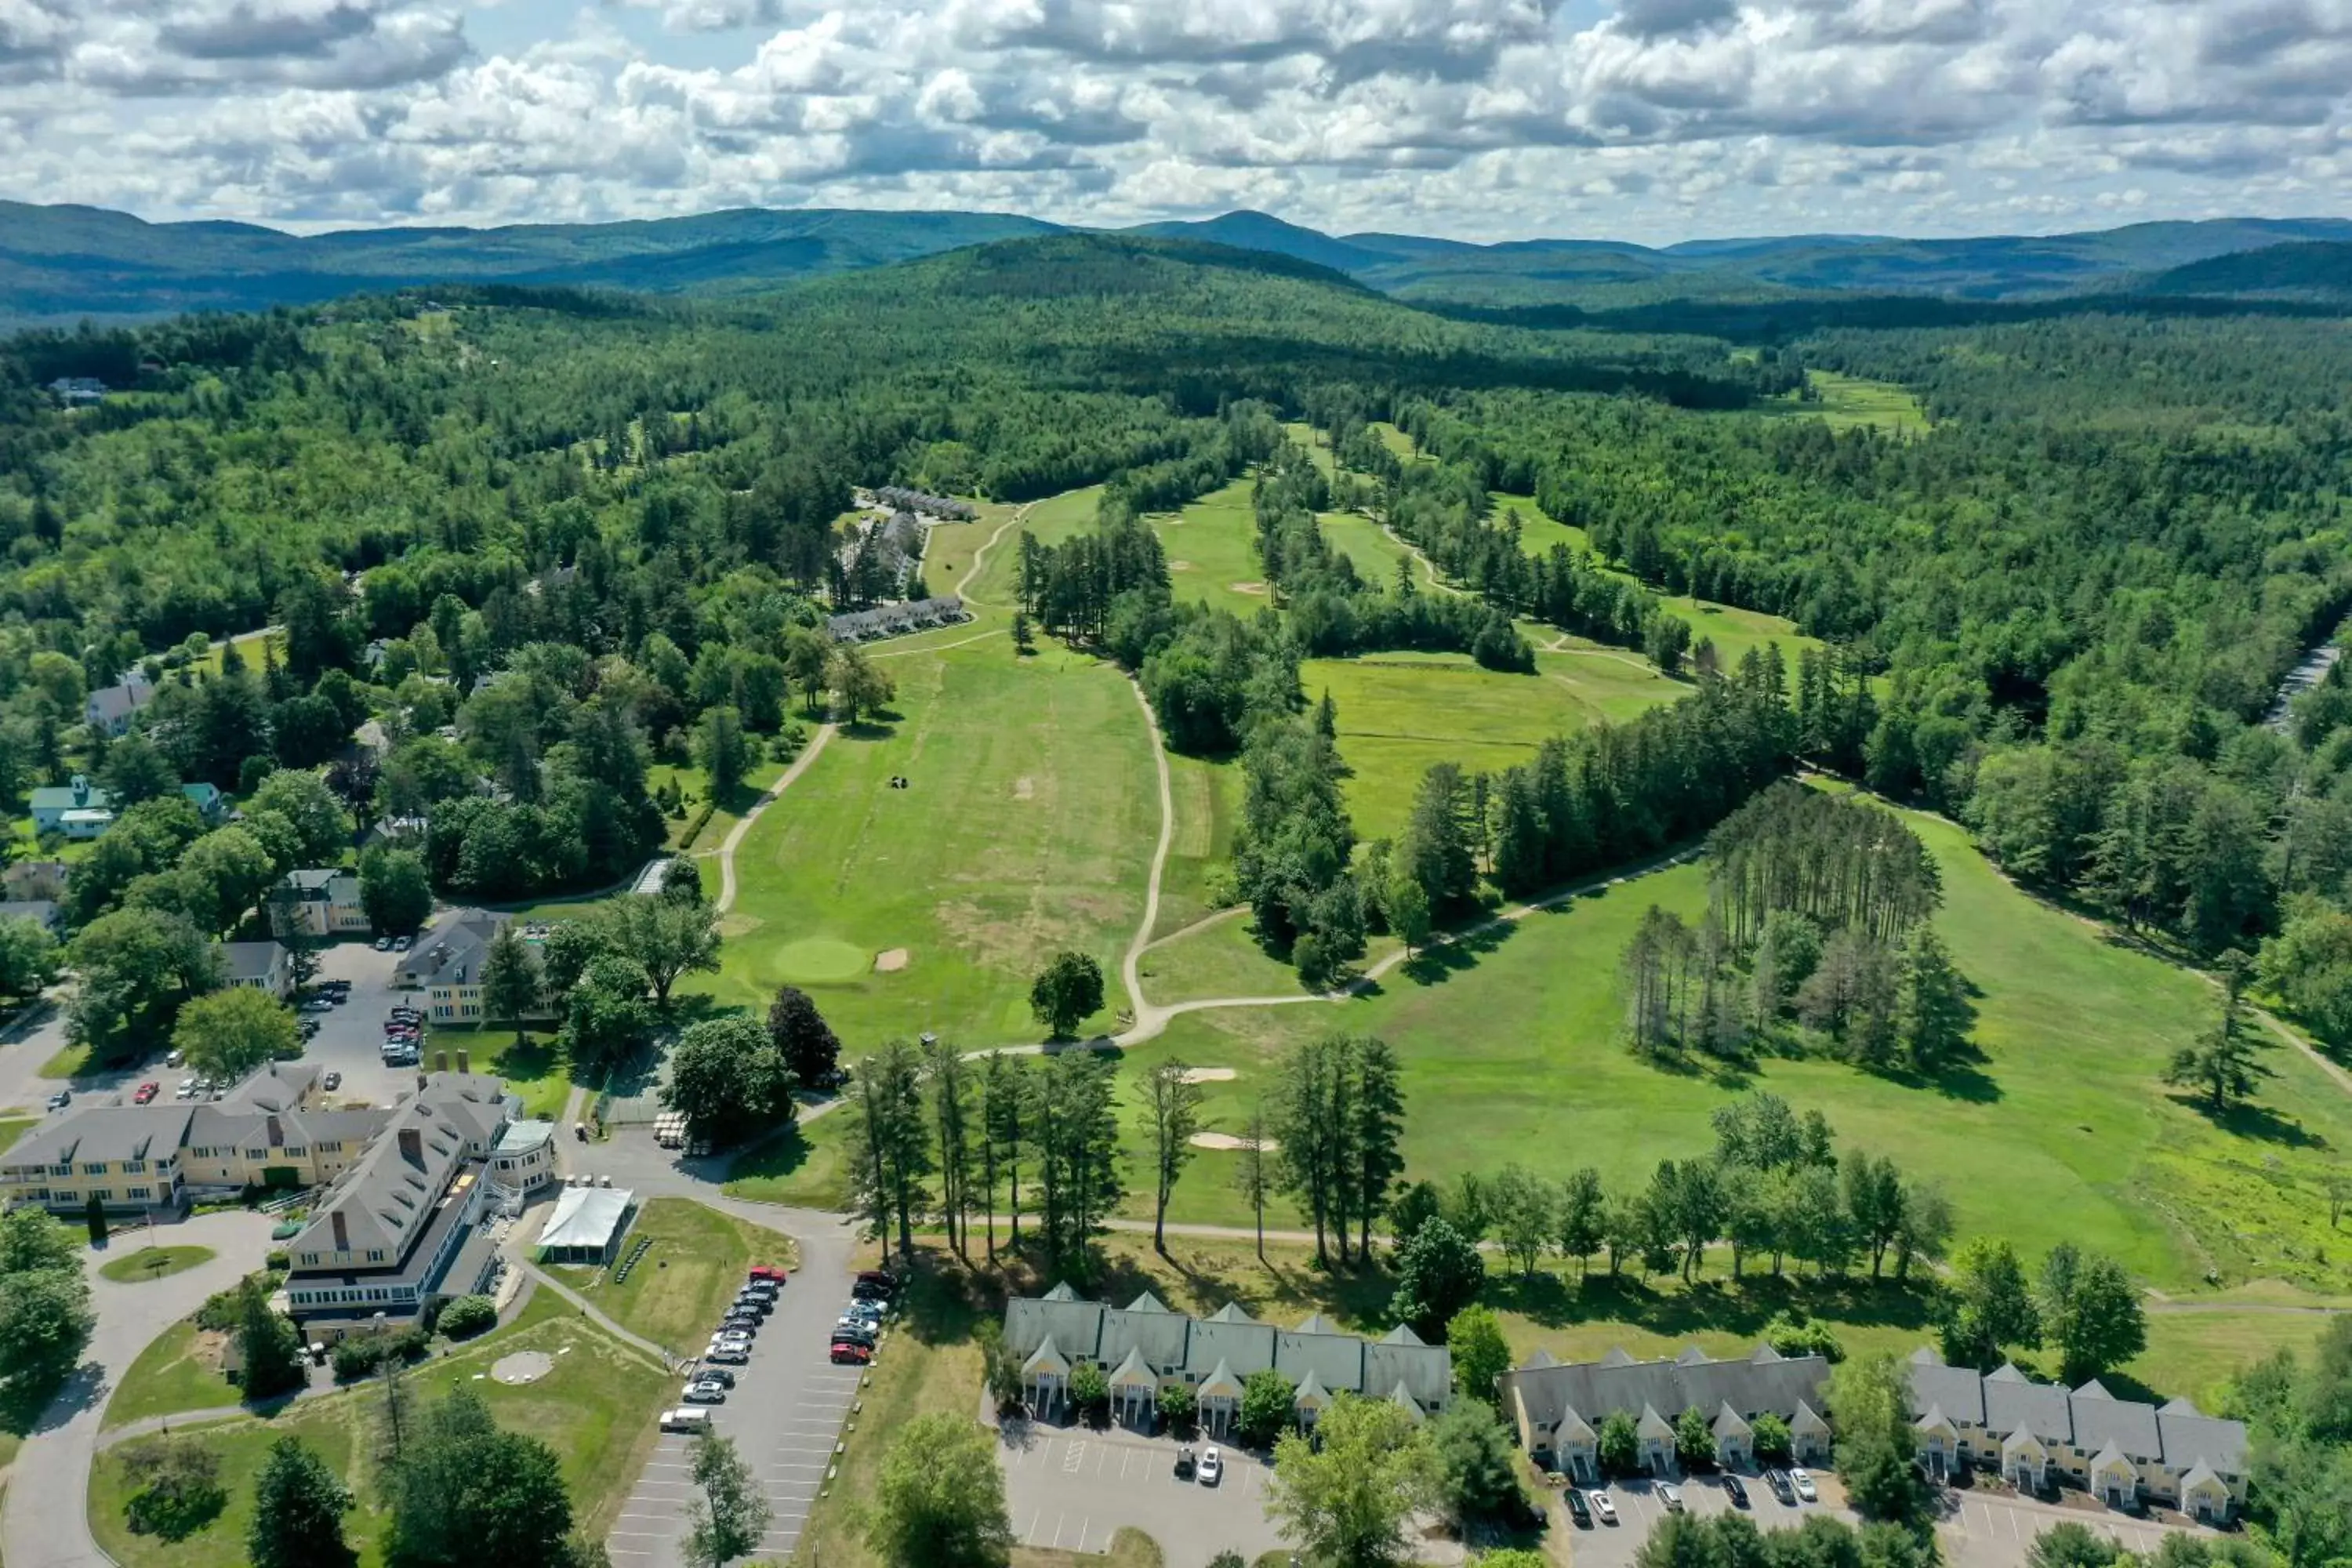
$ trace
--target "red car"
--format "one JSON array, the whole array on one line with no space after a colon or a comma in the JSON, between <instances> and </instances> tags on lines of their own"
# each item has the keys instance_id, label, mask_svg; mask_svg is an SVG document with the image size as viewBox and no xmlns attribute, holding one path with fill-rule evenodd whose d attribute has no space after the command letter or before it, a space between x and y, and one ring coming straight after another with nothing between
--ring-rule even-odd
<instances>
[{"instance_id":1,"label":"red car","mask_svg":"<svg viewBox=\"0 0 2352 1568\"><path fill-rule=\"evenodd\" d=\"M835 1364L864 1365L869 1363L873 1354L869 1348L850 1342L837 1342L831 1345L830 1361Z\"/></svg>"},{"instance_id":2,"label":"red car","mask_svg":"<svg viewBox=\"0 0 2352 1568\"><path fill-rule=\"evenodd\" d=\"M134 1104L146 1105L154 1100L160 1092L160 1084L154 1081L147 1081L139 1085L133 1095Z\"/></svg>"},{"instance_id":3,"label":"red car","mask_svg":"<svg viewBox=\"0 0 2352 1568\"><path fill-rule=\"evenodd\" d=\"M767 1281L781 1285L786 1281L788 1272L780 1267L760 1266L749 1269L748 1279L754 1281Z\"/></svg>"}]
</instances>

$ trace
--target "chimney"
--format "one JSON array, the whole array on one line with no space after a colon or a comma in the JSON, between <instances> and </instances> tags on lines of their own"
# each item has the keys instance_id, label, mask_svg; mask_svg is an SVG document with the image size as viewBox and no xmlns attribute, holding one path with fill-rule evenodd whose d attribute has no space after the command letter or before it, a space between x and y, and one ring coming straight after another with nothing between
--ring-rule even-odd
<instances>
[{"instance_id":1,"label":"chimney","mask_svg":"<svg viewBox=\"0 0 2352 1568\"><path fill-rule=\"evenodd\" d=\"M413 1126L400 1128L398 1134L398 1146L403 1158L411 1163L421 1166L424 1163L421 1130Z\"/></svg>"},{"instance_id":2,"label":"chimney","mask_svg":"<svg viewBox=\"0 0 2352 1568\"><path fill-rule=\"evenodd\" d=\"M331 1212L330 1216L335 1251L347 1252L351 1249L345 1213L339 1208Z\"/></svg>"},{"instance_id":3,"label":"chimney","mask_svg":"<svg viewBox=\"0 0 2352 1568\"><path fill-rule=\"evenodd\" d=\"M423 1091L429 1087L429 1075L421 1069L417 1076L417 1088L419 1091Z\"/></svg>"},{"instance_id":4,"label":"chimney","mask_svg":"<svg viewBox=\"0 0 2352 1568\"><path fill-rule=\"evenodd\" d=\"M469 1074L469 1051L461 1048L457 1054L457 1071L462 1074Z\"/></svg>"},{"instance_id":5,"label":"chimney","mask_svg":"<svg viewBox=\"0 0 2352 1568\"><path fill-rule=\"evenodd\" d=\"M441 1072L446 1072L449 1068L449 1060L448 1052L445 1049L435 1052L435 1070Z\"/></svg>"}]
</instances>

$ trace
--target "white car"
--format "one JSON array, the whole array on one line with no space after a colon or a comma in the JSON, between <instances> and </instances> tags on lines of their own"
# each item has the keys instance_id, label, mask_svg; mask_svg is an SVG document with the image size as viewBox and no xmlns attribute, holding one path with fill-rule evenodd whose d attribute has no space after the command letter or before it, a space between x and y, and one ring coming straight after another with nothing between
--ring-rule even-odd
<instances>
[{"instance_id":1,"label":"white car","mask_svg":"<svg viewBox=\"0 0 2352 1568\"><path fill-rule=\"evenodd\" d=\"M1618 1516L1609 1493L1602 1489L1593 1489L1589 1494L1589 1500L1598 1520L1602 1523L1615 1525L1618 1521Z\"/></svg>"},{"instance_id":2,"label":"white car","mask_svg":"<svg viewBox=\"0 0 2352 1568\"><path fill-rule=\"evenodd\" d=\"M1222 1457L1220 1449L1213 1445L1204 1448L1200 1455L1196 1469L1199 1484L1205 1486L1217 1486L1222 1479Z\"/></svg>"},{"instance_id":3,"label":"white car","mask_svg":"<svg viewBox=\"0 0 2352 1568\"><path fill-rule=\"evenodd\" d=\"M1656 1495L1663 1508L1669 1512L1682 1512L1685 1506L1682 1495L1678 1488L1673 1484L1662 1482L1655 1488Z\"/></svg>"},{"instance_id":4,"label":"white car","mask_svg":"<svg viewBox=\"0 0 2352 1568\"><path fill-rule=\"evenodd\" d=\"M175 1099L182 1100L194 1100L197 1091L197 1080L192 1078L183 1079L178 1085L175 1090Z\"/></svg>"},{"instance_id":5,"label":"white car","mask_svg":"<svg viewBox=\"0 0 2352 1568\"><path fill-rule=\"evenodd\" d=\"M659 1421L660 1430L667 1433L698 1434L709 1431L710 1426L710 1415L709 1410L691 1406L685 1406L663 1412Z\"/></svg>"},{"instance_id":6,"label":"white car","mask_svg":"<svg viewBox=\"0 0 2352 1568\"><path fill-rule=\"evenodd\" d=\"M1789 1473L1790 1481L1797 1496L1804 1501L1818 1501L1818 1492L1814 1482L1808 1471L1802 1468L1792 1468Z\"/></svg>"}]
</instances>

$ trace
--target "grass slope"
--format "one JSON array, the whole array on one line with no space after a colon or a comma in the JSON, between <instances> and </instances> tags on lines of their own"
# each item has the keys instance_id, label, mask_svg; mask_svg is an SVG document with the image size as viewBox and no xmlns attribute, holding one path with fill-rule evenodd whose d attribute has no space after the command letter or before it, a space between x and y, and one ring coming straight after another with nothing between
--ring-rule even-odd
<instances>
[{"instance_id":1,"label":"grass slope","mask_svg":"<svg viewBox=\"0 0 2352 1568\"><path fill-rule=\"evenodd\" d=\"M1245 478L1232 482L1171 514L1154 515L1150 521L1167 555L1173 595L1181 602L1202 602L1247 618L1270 603L1256 548L1252 480Z\"/></svg>"},{"instance_id":2,"label":"grass slope","mask_svg":"<svg viewBox=\"0 0 2352 1568\"><path fill-rule=\"evenodd\" d=\"M688 1199L658 1197L646 1204L631 1230L630 1248L639 1237L654 1243L623 1282L615 1282L601 1268L593 1280L573 1280L589 1300L624 1328L683 1354L714 1325L754 1264L796 1265L790 1239Z\"/></svg>"}]
</instances>

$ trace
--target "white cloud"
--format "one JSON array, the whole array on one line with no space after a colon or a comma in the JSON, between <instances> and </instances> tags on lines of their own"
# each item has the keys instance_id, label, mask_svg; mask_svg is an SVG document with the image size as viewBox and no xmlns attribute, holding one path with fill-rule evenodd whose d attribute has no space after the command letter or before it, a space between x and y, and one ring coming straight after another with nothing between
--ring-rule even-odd
<instances>
[{"instance_id":1,"label":"white cloud","mask_svg":"<svg viewBox=\"0 0 2352 1568\"><path fill-rule=\"evenodd\" d=\"M1943 233L2095 224L2134 216L2343 210L2352 176L2352 0L1622 0L1597 16L1550 0L0 0L0 195L310 224L647 216L741 204L993 207L1097 224L1256 205L1334 229L1404 228L1478 237L1605 233L1640 238L1830 227Z\"/></svg>"}]
</instances>

